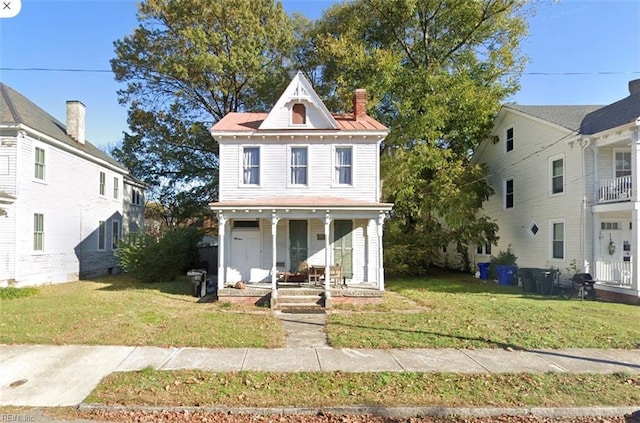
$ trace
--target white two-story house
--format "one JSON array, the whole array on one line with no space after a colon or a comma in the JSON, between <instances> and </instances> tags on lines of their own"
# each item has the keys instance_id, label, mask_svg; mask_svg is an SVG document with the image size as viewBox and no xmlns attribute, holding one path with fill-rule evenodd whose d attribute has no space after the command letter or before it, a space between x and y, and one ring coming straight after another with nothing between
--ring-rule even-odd
<instances>
[{"instance_id":1,"label":"white two-story house","mask_svg":"<svg viewBox=\"0 0 640 423\"><path fill-rule=\"evenodd\" d=\"M116 272L119 267L114 253L123 234L140 230L144 224L144 184L130 175L126 169L85 139L85 106L79 101L67 101L67 123L63 124L21 94L0 82L0 286L21 286L66 282Z\"/></svg>"},{"instance_id":2,"label":"white two-story house","mask_svg":"<svg viewBox=\"0 0 640 423\"><path fill-rule=\"evenodd\" d=\"M211 128L211 134L219 142L220 170L219 202L211 203L211 209L217 213L219 225L218 289L238 281L271 283L273 297L277 297L277 280L280 272L295 272L301 262L325 268L325 274L330 274L331 266L340 265L344 281L350 286L368 286L380 291L384 290L384 277L382 240L385 215L393 205L380 202L380 144L388 132L387 128L366 114L366 93L363 89L354 91L353 114L331 114L300 71L293 79L269 113L230 113ZM325 278L324 286L329 297L330 278Z\"/></svg>"},{"instance_id":3,"label":"white two-story house","mask_svg":"<svg viewBox=\"0 0 640 423\"><path fill-rule=\"evenodd\" d=\"M638 254L640 243L640 193L635 179L640 178L640 79L629 83L629 96L608 106L535 106L505 105L497 116L491 136L480 145L472 160L489 166L488 181L496 192L483 206L482 213L495 219L499 226L499 245L490 253L484 245L472 250L472 259L476 263L489 261L489 253L494 256L511 246L520 267L556 268L565 281L580 272L590 273L597 282L595 286L599 297L640 304L640 258Z\"/></svg>"}]
</instances>

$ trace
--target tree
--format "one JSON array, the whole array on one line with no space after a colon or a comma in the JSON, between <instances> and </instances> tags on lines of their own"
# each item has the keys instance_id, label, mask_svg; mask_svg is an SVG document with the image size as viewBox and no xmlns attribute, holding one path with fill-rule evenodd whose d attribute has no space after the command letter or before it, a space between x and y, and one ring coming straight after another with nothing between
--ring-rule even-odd
<instances>
[{"instance_id":1,"label":"tree","mask_svg":"<svg viewBox=\"0 0 640 423\"><path fill-rule=\"evenodd\" d=\"M326 12L313 29L315 60L321 63L322 85L318 90L332 97L333 107L347 109L352 88L367 88L369 99L368 112L392 129L382 148L382 171L385 199L396 203L388 229L389 253L397 246L418 263L417 268L428 266L435 252L450 241L458 242L459 251L466 253L466 244L496 241L497 225L490 219L478 217L477 211L494 190L483 181L488 169L470 162L470 155L486 136L501 103L518 89L517 80L526 60L519 54L519 44L526 31L527 4L519 0L485 0L469 1L447 0L357 0L334 6Z\"/></svg>"},{"instance_id":2,"label":"tree","mask_svg":"<svg viewBox=\"0 0 640 423\"><path fill-rule=\"evenodd\" d=\"M179 223L197 210L204 213L208 202L217 199L218 173L218 147L208 131L210 126L230 112L245 110L262 110L273 104L288 81L285 59L294 42L292 22L280 4L269 0L146 0L139 5L138 26L131 35L114 42L116 57L110 62L117 80L128 85L118 93L120 102L129 107L130 132L125 134L122 145L113 151L114 156L152 187L152 196L175 214L172 221Z\"/></svg>"}]
</instances>

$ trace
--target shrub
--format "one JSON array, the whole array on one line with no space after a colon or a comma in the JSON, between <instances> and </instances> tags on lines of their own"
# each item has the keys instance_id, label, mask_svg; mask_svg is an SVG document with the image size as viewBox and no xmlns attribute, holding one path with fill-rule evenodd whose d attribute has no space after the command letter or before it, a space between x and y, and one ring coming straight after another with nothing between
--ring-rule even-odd
<instances>
[{"instance_id":1,"label":"shrub","mask_svg":"<svg viewBox=\"0 0 640 423\"><path fill-rule=\"evenodd\" d=\"M198 263L198 249L197 244L201 237L200 232L194 228L173 228L167 230L157 237L145 232L127 237L123 240L116 254L119 260L120 266L137 280L141 282L164 282L174 280L179 274L183 274Z\"/></svg>"},{"instance_id":2,"label":"shrub","mask_svg":"<svg viewBox=\"0 0 640 423\"><path fill-rule=\"evenodd\" d=\"M505 265L516 266L517 258L511 249L511 244L506 251L500 251L497 257L491 257L489 271L489 276L492 280L497 278L497 265Z\"/></svg>"}]
</instances>

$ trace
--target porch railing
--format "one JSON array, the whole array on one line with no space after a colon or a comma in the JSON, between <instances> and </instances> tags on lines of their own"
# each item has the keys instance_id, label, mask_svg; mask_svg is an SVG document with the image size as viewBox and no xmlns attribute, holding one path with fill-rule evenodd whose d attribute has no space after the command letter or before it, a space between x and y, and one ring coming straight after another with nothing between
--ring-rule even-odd
<instances>
[{"instance_id":1,"label":"porch railing","mask_svg":"<svg viewBox=\"0 0 640 423\"><path fill-rule=\"evenodd\" d=\"M632 262L605 261L597 260L595 268L596 272L595 277L597 281L609 284L613 284L627 287L631 287L632 283L631 279L632 275Z\"/></svg>"},{"instance_id":2,"label":"porch railing","mask_svg":"<svg viewBox=\"0 0 640 423\"><path fill-rule=\"evenodd\" d=\"M630 175L627 176L619 177L612 179L599 180L597 196L597 203L604 203L624 201L630 201L632 197L632 179Z\"/></svg>"}]
</instances>

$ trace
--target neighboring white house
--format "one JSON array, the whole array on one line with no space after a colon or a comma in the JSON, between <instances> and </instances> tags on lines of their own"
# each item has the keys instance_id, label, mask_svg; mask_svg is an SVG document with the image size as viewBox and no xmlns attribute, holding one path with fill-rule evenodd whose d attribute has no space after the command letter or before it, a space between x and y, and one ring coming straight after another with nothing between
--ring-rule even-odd
<instances>
[{"instance_id":1,"label":"neighboring white house","mask_svg":"<svg viewBox=\"0 0 640 423\"><path fill-rule=\"evenodd\" d=\"M272 298L277 296L277 272L294 271L303 260L310 266L322 266L329 275L330 266L339 264L349 286L367 286L382 291L384 287L382 236L383 221L392 204L380 203L379 145L388 133L388 128L366 115L366 90L354 91L354 114L330 114L303 74L299 71L269 113L230 113L212 127L211 133L220 146L219 202L211 204L211 209L217 213L219 225L218 289L237 281L272 283ZM329 277L324 287L329 293Z\"/></svg>"},{"instance_id":2,"label":"neighboring white house","mask_svg":"<svg viewBox=\"0 0 640 423\"><path fill-rule=\"evenodd\" d=\"M0 83L0 286L20 286L67 282L117 271L117 261L113 253L123 234L137 230L144 225L144 184L129 175L129 171L85 140L85 106L79 101L67 101L67 123L63 124L12 88Z\"/></svg>"},{"instance_id":3,"label":"neighboring white house","mask_svg":"<svg viewBox=\"0 0 640 423\"><path fill-rule=\"evenodd\" d=\"M520 267L558 268L563 278L570 278L576 271L589 273L599 282L595 285L599 296L640 304L640 262L638 254L640 243L640 196L635 179L640 178L640 143L638 136L640 125L640 79L629 83L630 96L607 106L535 106L505 105L498 114L490 137L480 145L472 159L473 163L487 163L489 170L487 181L495 190L495 194L483 204L482 213L496 220L499 226L499 244L489 253L483 245L472 250L473 263L485 262L510 246Z\"/></svg>"}]
</instances>

